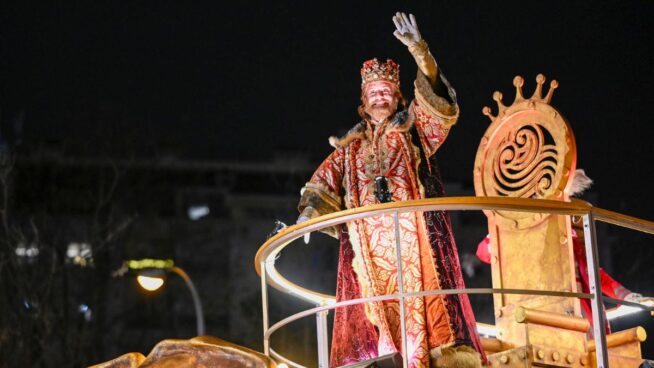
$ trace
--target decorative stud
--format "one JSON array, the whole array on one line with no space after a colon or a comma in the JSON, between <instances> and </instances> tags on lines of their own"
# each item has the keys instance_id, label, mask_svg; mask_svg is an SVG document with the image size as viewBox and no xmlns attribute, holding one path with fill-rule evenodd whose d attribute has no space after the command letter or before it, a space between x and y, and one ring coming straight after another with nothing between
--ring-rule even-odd
<instances>
[{"instance_id":1,"label":"decorative stud","mask_svg":"<svg viewBox=\"0 0 654 368\"><path fill-rule=\"evenodd\" d=\"M558 352L553 352L551 356L553 361L557 362L560 358L560 353Z\"/></svg>"}]
</instances>

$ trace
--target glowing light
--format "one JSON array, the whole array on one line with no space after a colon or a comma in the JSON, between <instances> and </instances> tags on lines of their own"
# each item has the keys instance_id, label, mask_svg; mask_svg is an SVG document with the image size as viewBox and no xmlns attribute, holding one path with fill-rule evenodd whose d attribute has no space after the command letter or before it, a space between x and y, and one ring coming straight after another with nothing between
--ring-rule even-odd
<instances>
[{"instance_id":1,"label":"glowing light","mask_svg":"<svg viewBox=\"0 0 654 368\"><path fill-rule=\"evenodd\" d=\"M281 363L276 366L279 368L288 368L288 365L284 363Z\"/></svg>"},{"instance_id":2,"label":"glowing light","mask_svg":"<svg viewBox=\"0 0 654 368\"><path fill-rule=\"evenodd\" d=\"M640 308L625 305L621 305L613 309L607 310L606 316L609 320L640 312L644 310ZM642 301L641 304L650 307L654 307L654 299L649 298Z\"/></svg>"},{"instance_id":3,"label":"glowing light","mask_svg":"<svg viewBox=\"0 0 654 368\"><path fill-rule=\"evenodd\" d=\"M27 245L21 242L22 243L19 243L15 249L15 254L19 257L33 258L39 255L39 248L33 243L29 243L31 244Z\"/></svg>"},{"instance_id":4,"label":"glowing light","mask_svg":"<svg viewBox=\"0 0 654 368\"><path fill-rule=\"evenodd\" d=\"M126 261L127 267L133 270L138 270L150 268L157 269L169 269L175 266L173 260L167 259L168 260L154 259L142 259L140 260L130 260Z\"/></svg>"},{"instance_id":5,"label":"glowing light","mask_svg":"<svg viewBox=\"0 0 654 368\"><path fill-rule=\"evenodd\" d=\"M90 307L86 304L80 304L78 307L78 311L82 314L86 322L90 322L92 318L92 311Z\"/></svg>"},{"instance_id":6,"label":"glowing light","mask_svg":"<svg viewBox=\"0 0 654 368\"><path fill-rule=\"evenodd\" d=\"M73 259L71 258L79 257L90 258L92 255L91 245L88 243L82 243L72 242L68 244L66 253L67 257Z\"/></svg>"},{"instance_id":7,"label":"glowing light","mask_svg":"<svg viewBox=\"0 0 654 368\"><path fill-rule=\"evenodd\" d=\"M303 288L293 285L279 274L274 265L274 261L265 266L268 277L283 288L298 296L298 297L317 305L330 305L336 302L335 298L331 297L324 297L319 294ZM269 257L274 260L274 254Z\"/></svg>"},{"instance_id":8,"label":"glowing light","mask_svg":"<svg viewBox=\"0 0 654 368\"><path fill-rule=\"evenodd\" d=\"M197 220L208 215L209 215L210 211L209 207L205 205L200 205L202 206L192 206L188 208L188 217L192 220Z\"/></svg>"},{"instance_id":9,"label":"glowing light","mask_svg":"<svg viewBox=\"0 0 654 368\"><path fill-rule=\"evenodd\" d=\"M80 247L78 243L69 243L66 253L67 257L72 259L73 258L77 257L79 254Z\"/></svg>"},{"instance_id":10,"label":"glowing light","mask_svg":"<svg viewBox=\"0 0 654 368\"><path fill-rule=\"evenodd\" d=\"M137 280L140 286L149 291L154 291L160 288L164 283L164 279L159 277L152 277L140 275L138 275Z\"/></svg>"},{"instance_id":11,"label":"glowing light","mask_svg":"<svg viewBox=\"0 0 654 368\"><path fill-rule=\"evenodd\" d=\"M21 243L21 244L17 245L19 246L15 249L15 254L20 257L22 257L26 256L26 249L25 245Z\"/></svg>"},{"instance_id":12,"label":"glowing light","mask_svg":"<svg viewBox=\"0 0 654 368\"><path fill-rule=\"evenodd\" d=\"M491 337L495 337L498 335L498 331L496 326L488 324L478 322L477 325L477 330L479 334L484 336Z\"/></svg>"},{"instance_id":13,"label":"glowing light","mask_svg":"<svg viewBox=\"0 0 654 368\"><path fill-rule=\"evenodd\" d=\"M88 243L83 243L72 242L68 244L66 252L67 262L70 262L81 267L92 266L93 262L93 257L91 245Z\"/></svg>"}]
</instances>

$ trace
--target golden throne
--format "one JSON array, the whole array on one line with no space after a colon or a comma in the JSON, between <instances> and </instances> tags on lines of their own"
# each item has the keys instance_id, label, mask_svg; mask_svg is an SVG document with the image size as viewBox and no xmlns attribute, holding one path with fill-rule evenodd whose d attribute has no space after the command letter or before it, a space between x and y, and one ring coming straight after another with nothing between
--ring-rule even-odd
<instances>
[{"instance_id":1,"label":"golden throne","mask_svg":"<svg viewBox=\"0 0 654 368\"><path fill-rule=\"evenodd\" d=\"M474 169L474 180L476 195L530 198L569 201L569 193L576 165L576 149L574 135L568 123L550 103L557 82L553 80L547 93L543 98L544 75L538 75L536 89L531 97L525 98L522 91L524 80L518 75L513 82L516 89L515 101L509 106L504 106L501 92L494 92L493 97L498 106L498 113L494 116L488 106L482 112L491 119L491 124L482 138L477 153ZM494 294L494 309L498 334L496 339L484 339L484 346L488 353L490 365L500 367L581 367L596 366L593 341L588 339L590 324L581 314L579 299L566 296L507 294ZM539 213L500 211L485 211L488 221L493 288L542 290L576 293L575 264L573 257L570 216ZM640 327L607 336L610 367L638 367L642 362L640 344L645 338L645 331Z\"/></svg>"}]
</instances>

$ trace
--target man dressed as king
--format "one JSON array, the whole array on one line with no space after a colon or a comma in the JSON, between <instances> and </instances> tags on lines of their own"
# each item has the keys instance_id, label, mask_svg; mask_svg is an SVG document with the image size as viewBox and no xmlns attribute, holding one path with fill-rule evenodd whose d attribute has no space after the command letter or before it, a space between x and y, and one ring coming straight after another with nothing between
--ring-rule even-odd
<instances>
[{"instance_id":1,"label":"man dressed as king","mask_svg":"<svg viewBox=\"0 0 654 368\"><path fill-rule=\"evenodd\" d=\"M421 38L414 15L397 14L392 18L396 28L394 36L408 47L418 66L415 82L415 97L408 105L400 90L400 67L392 60L381 61L376 59L365 61L361 70L361 105L358 110L362 120L341 138L331 137L330 142L335 149L318 168L303 189L299 207L301 214L298 222L337 211L390 201L401 201L444 196L444 191L435 155L460 115L455 93L441 72L425 41ZM330 362L330 366L341 366L397 352L403 354L411 367L448 366L481 366L479 354L483 354L477 333L475 320L467 294L407 298L405 304L406 351L403 351L399 302L395 299L336 308ZM354 221L328 231L340 240L337 288L337 301L399 293L395 229L393 215L381 215ZM449 216L443 211L399 213L402 277L404 292L465 288Z\"/></svg>"}]
</instances>

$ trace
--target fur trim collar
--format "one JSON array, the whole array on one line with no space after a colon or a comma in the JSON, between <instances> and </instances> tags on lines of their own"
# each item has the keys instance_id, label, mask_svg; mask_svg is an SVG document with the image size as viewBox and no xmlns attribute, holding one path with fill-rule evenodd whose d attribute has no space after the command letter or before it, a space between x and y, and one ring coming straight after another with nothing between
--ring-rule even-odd
<instances>
[{"instance_id":1,"label":"fur trim collar","mask_svg":"<svg viewBox=\"0 0 654 368\"><path fill-rule=\"evenodd\" d=\"M353 141L357 139L365 139L366 124L366 120L361 120L343 136L339 138L335 136L331 136L329 139L329 144L335 148L344 147L348 145ZM398 112L392 117L386 127L386 133L395 132L406 132L411 128L415 119L411 109Z\"/></svg>"}]
</instances>

